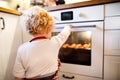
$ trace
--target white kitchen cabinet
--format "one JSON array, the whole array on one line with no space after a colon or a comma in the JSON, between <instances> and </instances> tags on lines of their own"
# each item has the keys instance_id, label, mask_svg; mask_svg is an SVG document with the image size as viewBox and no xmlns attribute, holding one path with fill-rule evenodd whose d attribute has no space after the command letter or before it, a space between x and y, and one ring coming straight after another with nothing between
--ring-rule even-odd
<instances>
[{"instance_id":1,"label":"white kitchen cabinet","mask_svg":"<svg viewBox=\"0 0 120 80\"><path fill-rule=\"evenodd\" d=\"M104 47L105 45L104 49L105 47L104 53L105 51L105 55L114 55L112 56L116 55L120 55L120 30L106 30L105 33L105 42Z\"/></svg>"},{"instance_id":2,"label":"white kitchen cabinet","mask_svg":"<svg viewBox=\"0 0 120 80\"><path fill-rule=\"evenodd\" d=\"M106 4L105 7L105 29L109 29L113 30L116 29L120 29L120 2L116 2L118 3L114 3Z\"/></svg>"},{"instance_id":3,"label":"white kitchen cabinet","mask_svg":"<svg viewBox=\"0 0 120 80\"><path fill-rule=\"evenodd\" d=\"M105 56L104 70L104 80L120 80L120 56Z\"/></svg>"},{"instance_id":4,"label":"white kitchen cabinet","mask_svg":"<svg viewBox=\"0 0 120 80\"><path fill-rule=\"evenodd\" d=\"M64 72L60 72L59 75L59 80L103 80L100 78L93 77L80 75L78 74L68 73Z\"/></svg>"},{"instance_id":5,"label":"white kitchen cabinet","mask_svg":"<svg viewBox=\"0 0 120 80\"><path fill-rule=\"evenodd\" d=\"M115 16L119 16L120 14L120 2L117 2L115 3L106 4L105 7L105 15L106 17Z\"/></svg>"},{"instance_id":6,"label":"white kitchen cabinet","mask_svg":"<svg viewBox=\"0 0 120 80\"><path fill-rule=\"evenodd\" d=\"M104 80L120 80L120 34L119 36L120 32L120 7L119 9L120 5L120 2L116 2L118 3L114 3L106 4L105 7L105 29L104 44Z\"/></svg>"},{"instance_id":7,"label":"white kitchen cabinet","mask_svg":"<svg viewBox=\"0 0 120 80\"><path fill-rule=\"evenodd\" d=\"M105 29L110 30L115 30L120 29L120 16L117 16L113 17L106 17L105 20Z\"/></svg>"},{"instance_id":8,"label":"white kitchen cabinet","mask_svg":"<svg viewBox=\"0 0 120 80\"><path fill-rule=\"evenodd\" d=\"M3 77L2 72L3 72L2 69L2 64L1 55L1 51L0 54L0 80L3 80L2 75Z\"/></svg>"},{"instance_id":9,"label":"white kitchen cabinet","mask_svg":"<svg viewBox=\"0 0 120 80\"><path fill-rule=\"evenodd\" d=\"M0 80L14 80L12 75L12 71L16 55L17 50L19 46L22 42L21 28L18 26L19 16L17 15L10 14L2 12L0 12L0 17L2 17L4 19L5 23L5 29L2 30L1 28L4 26L2 26L3 24L1 18L0 21Z\"/></svg>"},{"instance_id":10,"label":"white kitchen cabinet","mask_svg":"<svg viewBox=\"0 0 120 80\"><path fill-rule=\"evenodd\" d=\"M119 36L120 32L120 16L116 16L114 17L105 17L105 46L104 44L105 48L105 55L120 55L120 34Z\"/></svg>"}]
</instances>

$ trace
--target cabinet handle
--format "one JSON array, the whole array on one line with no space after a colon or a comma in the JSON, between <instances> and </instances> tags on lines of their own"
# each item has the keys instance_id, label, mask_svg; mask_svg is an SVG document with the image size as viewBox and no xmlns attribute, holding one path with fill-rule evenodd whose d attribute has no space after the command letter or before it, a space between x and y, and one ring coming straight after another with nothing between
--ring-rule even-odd
<instances>
[{"instance_id":1,"label":"cabinet handle","mask_svg":"<svg viewBox=\"0 0 120 80\"><path fill-rule=\"evenodd\" d=\"M68 79L74 79L76 77L72 76L70 77L65 75L64 73L62 76L62 77Z\"/></svg>"},{"instance_id":2,"label":"cabinet handle","mask_svg":"<svg viewBox=\"0 0 120 80\"><path fill-rule=\"evenodd\" d=\"M0 18L3 22L3 27L1 28L2 30L5 29L5 22L3 17L0 17Z\"/></svg>"}]
</instances>

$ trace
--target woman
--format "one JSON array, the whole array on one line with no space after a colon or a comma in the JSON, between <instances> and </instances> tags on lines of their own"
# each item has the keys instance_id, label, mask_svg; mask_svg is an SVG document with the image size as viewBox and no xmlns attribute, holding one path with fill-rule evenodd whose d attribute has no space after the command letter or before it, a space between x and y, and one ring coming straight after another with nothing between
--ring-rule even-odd
<instances>
[{"instance_id":1,"label":"woman","mask_svg":"<svg viewBox=\"0 0 120 80\"><path fill-rule=\"evenodd\" d=\"M13 71L13 75L14 75L16 80L57 80L58 78L56 77L59 66L58 68L58 56L59 50L60 48L67 39L70 34L72 26L67 26L56 36L51 37L51 34L54 27L54 21L50 14L45 10L37 6L35 6L23 12L20 19L21 19L21 22L23 25L31 35L33 35L34 38L30 40L30 41L23 44L19 47L17 54L16 60Z\"/></svg>"}]
</instances>

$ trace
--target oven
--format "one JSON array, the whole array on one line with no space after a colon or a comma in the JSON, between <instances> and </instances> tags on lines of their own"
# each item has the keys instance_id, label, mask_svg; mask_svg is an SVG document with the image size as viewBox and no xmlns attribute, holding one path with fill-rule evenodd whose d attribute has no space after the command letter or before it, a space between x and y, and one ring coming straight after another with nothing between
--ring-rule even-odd
<instances>
[{"instance_id":1,"label":"oven","mask_svg":"<svg viewBox=\"0 0 120 80\"><path fill-rule=\"evenodd\" d=\"M98 5L96 6L84 7L80 8L68 9L63 10L51 11L50 13L54 18L56 22L56 24L55 28L53 32L53 35L57 35L65 26L70 24L73 26L71 34L67 40L62 46L59 52L59 57L61 61L61 72L64 72L78 74L84 76L88 76L92 77L103 78L103 13L104 15L103 5Z\"/></svg>"}]
</instances>

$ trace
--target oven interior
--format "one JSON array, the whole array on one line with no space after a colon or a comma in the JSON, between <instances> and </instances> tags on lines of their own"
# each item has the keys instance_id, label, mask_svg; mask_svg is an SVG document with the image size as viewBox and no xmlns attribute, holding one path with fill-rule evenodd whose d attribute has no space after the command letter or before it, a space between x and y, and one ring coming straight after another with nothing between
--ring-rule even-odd
<instances>
[{"instance_id":1,"label":"oven interior","mask_svg":"<svg viewBox=\"0 0 120 80\"><path fill-rule=\"evenodd\" d=\"M67 63L71 64L84 65L91 66L91 38L92 32L90 31L72 31L71 34L67 40L62 46L60 49L59 53L59 57L62 63ZM54 36L58 34L60 32L53 32L52 36L53 35Z\"/></svg>"}]
</instances>

